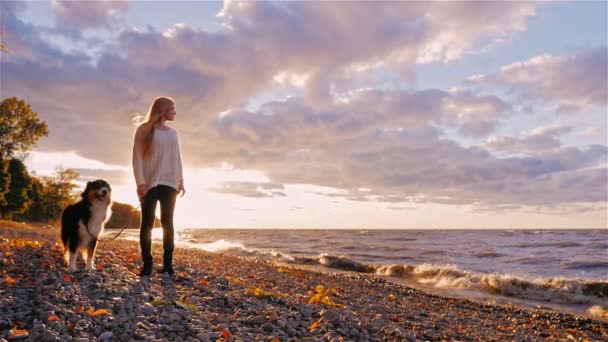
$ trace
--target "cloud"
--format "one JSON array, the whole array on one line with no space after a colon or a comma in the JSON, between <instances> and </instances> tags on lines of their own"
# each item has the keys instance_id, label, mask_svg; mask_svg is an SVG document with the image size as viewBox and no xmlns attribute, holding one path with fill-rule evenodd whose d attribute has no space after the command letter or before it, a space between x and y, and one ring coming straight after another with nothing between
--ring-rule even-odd
<instances>
[{"instance_id":1,"label":"cloud","mask_svg":"<svg viewBox=\"0 0 608 342\"><path fill-rule=\"evenodd\" d=\"M455 141L448 139L437 125L445 120L451 120L455 113L442 107L441 103L450 103L455 97L449 93L437 91L408 92L382 92L369 90L359 94L346 103L338 103L322 112L317 112L296 99L266 104L256 112L240 110L226 113L215 123L220 146L230 146L227 141L232 142L232 150L225 150L224 157L236 166L264 170L272 181L284 184L309 184L342 190L325 195L359 201L404 202L489 205L539 205L570 201L595 202L605 200L607 195L598 190L606 187L606 177L600 177L608 150L603 144L580 147L563 146L554 138L571 130L566 127L546 127L527 132L527 136L509 149L506 145L490 144L493 149L517 152L517 156L499 157L482 147L464 147ZM399 103L399 111L388 110L395 103ZM359 188L372 189L363 192ZM539 189L537 193L528 189Z\"/></svg>"},{"instance_id":2,"label":"cloud","mask_svg":"<svg viewBox=\"0 0 608 342\"><path fill-rule=\"evenodd\" d=\"M252 197L285 196L284 184L307 184L336 189L330 196L363 201L464 204L489 207L599 203L607 197L597 189L606 189L605 146L565 147L554 141L560 133L538 133L545 143L512 141L529 147L516 156L499 156L496 152L509 147L463 145L445 132L455 127L461 135L478 139L493 133L510 114L511 105L499 97L467 91L427 90L389 90L356 83L358 76L380 70L400 79L411 79L412 66L419 62L449 62L489 47L526 28L526 22L535 12L535 4L508 2L263 2L227 2L220 18L226 29L211 33L179 24L166 32L135 28L122 31L94 58L77 51L64 51L41 37L42 28L23 23L16 10L3 11L3 21L18 52L2 60L3 93L23 97L49 123L51 135L40 144L41 151L76 151L79 155L117 165L130 163L133 126L130 122L135 113L143 114L157 95L168 95L176 98L178 115L175 126L180 130L184 159L188 167L207 167L226 162L240 169L264 171L272 183L228 182L212 190ZM540 87L534 95L549 99L566 98L565 105L606 104L592 95L587 101L581 92L566 95L560 85L544 82L547 71L569 69L567 80L588 75L587 67L574 67L584 61L601 63L601 51L578 58L532 62L474 80L515 86ZM302 91L285 100L262 101L258 109L248 106L251 99L282 81ZM530 78L515 76L529 72Z\"/></svg>"},{"instance_id":3,"label":"cloud","mask_svg":"<svg viewBox=\"0 0 608 342\"><path fill-rule=\"evenodd\" d=\"M222 182L221 185L215 188L211 189L213 192L225 194L231 194L240 196L257 198L282 197L287 195L283 192L284 186L280 184L268 183L246 182Z\"/></svg>"},{"instance_id":4,"label":"cloud","mask_svg":"<svg viewBox=\"0 0 608 342\"><path fill-rule=\"evenodd\" d=\"M521 137L499 136L495 136L489 137L486 141L485 146L495 151L517 154L539 154L556 150L562 147L560 136L569 133L573 131L572 127L561 125L552 125L537 128L529 132L523 132Z\"/></svg>"},{"instance_id":5,"label":"cloud","mask_svg":"<svg viewBox=\"0 0 608 342\"><path fill-rule=\"evenodd\" d=\"M127 179L130 179L130 174L124 170L116 169L97 169L77 168L73 168L73 170L79 174L78 181L86 182L95 180L99 179L103 179L110 183L113 186L126 184Z\"/></svg>"},{"instance_id":6,"label":"cloud","mask_svg":"<svg viewBox=\"0 0 608 342\"><path fill-rule=\"evenodd\" d=\"M556 112L571 112L596 106L605 107L608 102L608 51L606 45L599 47L584 49L571 56L556 56L548 54L533 57L527 60L518 62L503 66L499 72L485 75L475 75L468 79L469 84L484 85L496 85L504 87L520 97L524 101L541 101L547 103L556 103Z\"/></svg>"},{"instance_id":7,"label":"cloud","mask_svg":"<svg viewBox=\"0 0 608 342\"><path fill-rule=\"evenodd\" d=\"M116 14L127 10L130 5L130 0L113 0L109 1L105 0L81 1L61 0L51 0L50 4L61 25L68 24L83 29L109 26L115 18Z\"/></svg>"}]
</instances>

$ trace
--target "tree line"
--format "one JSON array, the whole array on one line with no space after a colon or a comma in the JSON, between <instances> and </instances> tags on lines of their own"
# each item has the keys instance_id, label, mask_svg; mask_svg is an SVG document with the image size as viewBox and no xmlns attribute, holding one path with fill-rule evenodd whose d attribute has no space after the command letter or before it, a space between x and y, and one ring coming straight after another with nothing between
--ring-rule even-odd
<instances>
[{"instance_id":1,"label":"tree line","mask_svg":"<svg viewBox=\"0 0 608 342\"><path fill-rule=\"evenodd\" d=\"M74 170L58 168L52 176L38 176L34 173L29 172L24 162L31 148L41 137L48 136L48 125L38 117L29 104L15 97L11 97L3 100L0 104L0 218L7 220L12 220L48 223L53 224L57 222L64 208L77 200L80 194L74 181L80 176ZM137 210L130 205L114 202L112 209L112 217L106 226L111 228L138 227L140 223L140 216ZM159 225L157 218L155 226Z\"/></svg>"}]
</instances>

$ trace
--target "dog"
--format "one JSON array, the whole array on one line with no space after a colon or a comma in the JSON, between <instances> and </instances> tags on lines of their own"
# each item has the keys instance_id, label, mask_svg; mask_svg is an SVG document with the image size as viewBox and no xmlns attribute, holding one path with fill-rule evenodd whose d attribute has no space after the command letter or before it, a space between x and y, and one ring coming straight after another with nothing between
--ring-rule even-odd
<instances>
[{"instance_id":1,"label":"dog","mask_svg":"<svg viewBox=\"0 0 608 342\"><path fill-rule=\"evenodd\" d=\"M77 270L76 262L77 258L77 253L81 252L85 265L87 271L94 268L94 258L98 239L103 229L105 224L109 219L111 215L111 188L109 183L104 180L97 180L92 182L88 182L85 189L81 195L82 198L77 203L70 205L63 210L61 221L61 239L64 249L64 258L70 273Z\"/></svg>"}]
</instances>

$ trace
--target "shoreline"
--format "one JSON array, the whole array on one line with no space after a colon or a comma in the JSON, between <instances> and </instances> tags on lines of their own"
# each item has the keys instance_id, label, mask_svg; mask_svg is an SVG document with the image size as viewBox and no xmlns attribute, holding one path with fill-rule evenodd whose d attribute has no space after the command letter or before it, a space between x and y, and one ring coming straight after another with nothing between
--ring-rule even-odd
<instances>
[{"instance_id":1,"label":"shoreline","mask_svg":"<svg viewBox=\"0 0 608 342\"><path fill-rule=\"evenodd\" d=\"M55 340L86 338L92 340L129 340L256 341L283 341L362 340L366 341L421 340L556 340L569 338L575 340L608 340L608 323L588 317L553 311L538 310L510 305L494 305L468 299L434 294L367 274L321 273L288 266L278 266L256 258L238 257L192 249L176 248L174 260L176 273L173 279L156 274L148 280L139 278L136 274L141 264L137 242L122 240L100 242L96 259L97 269L90 272L79 271L67 277L60 248L55 244L58 231L42 231L38 228L12 228L0 226L0 318L0 338L10 339ZM161 259L162 247L156 243L152 249L156 263ZM27 331L20 336L11 332ZM38 239L41 244L27 243Z\"/></svg>"}]
</instances>

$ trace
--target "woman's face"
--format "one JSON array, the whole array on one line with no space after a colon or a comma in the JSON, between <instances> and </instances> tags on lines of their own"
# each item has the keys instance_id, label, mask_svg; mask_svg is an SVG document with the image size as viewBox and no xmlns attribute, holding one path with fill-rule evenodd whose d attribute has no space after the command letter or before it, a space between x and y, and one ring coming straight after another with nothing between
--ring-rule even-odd
<instances>
[{"instance_id":1,"label":"woman's face","mask_svg":"<svg viewBox=\"0 0 608 342\"><path fill-rule=\"evenodd\" d=\"M172 121L175 119L176 113L175 106L173 106L168 110L166 111L164 115L164 119L167 121Z\"/></svg>"}]
</instances>

